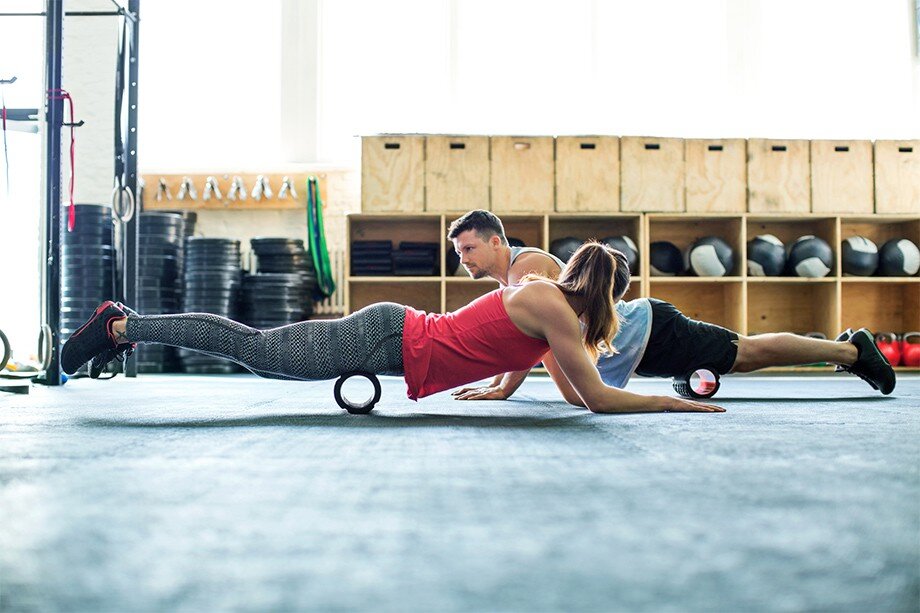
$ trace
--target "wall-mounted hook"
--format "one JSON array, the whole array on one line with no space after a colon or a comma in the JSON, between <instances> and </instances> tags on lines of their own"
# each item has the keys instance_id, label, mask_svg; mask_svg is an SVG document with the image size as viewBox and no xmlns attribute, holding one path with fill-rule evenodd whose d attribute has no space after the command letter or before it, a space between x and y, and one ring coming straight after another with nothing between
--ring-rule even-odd
<instances>
[{"instance_id":1,"label":"wall-mounted hook","mask_svg":"<svg viewBox=\"0 0 920 613\"><path fill-rule=\"evenodd\" d=\"M296 200L298 196L296 189L292 181L289 176L284 176L282 180L282 185L279 191L278 198L282 199L289 196L291 199Z\"/></svg>"},{"instance_id":2,"label":"wall-mounted hook","mask_svg":"<svg viewBox=\"0 0 920 613\"><path fill-rule=\"evenodd\" d=\"M156 197L156 201L171 201L173 198L171 193L166 182L165 178L160 178L158 184L157 192Z\"/></svg>"},{"instance_id":3,"label":"wall-mounted hook","mask_svg":"<svg viewBox=\"0 0 920 613\"><path fill-rule=\"evenodd\" d=\"M255 186L252 191L252 197L257 201L261 201L263 197L266 199L270 199L274 196L268 178L263 175L258 175Z\"/></svg>"},{"instance_id":4,"label":"wall-mounted hook","mask_svg":"<svg viewBox=\"0 0 920 613\"><path fill-rule=\"evenodd\" d=\"M189 176L184 176L179 191L176 198L181 201L187 199L194 200L198 199L197 191L192 180Z\"/></svg>"},{"instance_id":5,"label":"wall-mounted hook","mask_svg":"<svg viewBox=\"0 0 920 613\"><path fill-rule=\"evenodd\" d=\"M218 184L217 180L213 175L206 178L203 200L207 201L213 199L222 200L223 196Z\"/></svg>"},{"instance_id":6,"label":"wall-mounted hook","mask_svg":"<svg viewBox=\"0 0 920 613\"><path fill-rule=\"evenodd\" d=\"M228 193L228 199L232 201L244 201L248 199L248 194L245 185L241 176L234 176L232 180L230 189Z\"/></svg>"}]
</instances>

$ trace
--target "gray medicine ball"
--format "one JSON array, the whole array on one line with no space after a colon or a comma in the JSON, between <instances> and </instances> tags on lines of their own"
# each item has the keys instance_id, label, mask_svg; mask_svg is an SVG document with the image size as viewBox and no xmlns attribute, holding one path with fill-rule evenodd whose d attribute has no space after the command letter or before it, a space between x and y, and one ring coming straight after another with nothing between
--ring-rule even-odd
<instances>
[{"instance_id":1,"label":"gray medicine ball","mask_svg":"<svg viewBox=\"0 0 920 613\"><path fill-rule=\"evenodd\" d=\"M916 244L907 239L892 239L883 244L880 253L879 274L883 276L914 276L920 269L920 250Z\"/></svg>"},{"instance_id":2,"label":"gray medicine ball","mask_svg":"<svg viewBox=\"0 0 920 613\"><path fill-rule=\"evenodd\" d=\"M778 276L783 273L786 263L785 247L781 240L772 234L757 235L747 243L747 267L749 276Z\"/></svg>"},{"instance_id":3,"label":"gray medicine ball","mask_svg":"<svg viewBox=\"0 0 920 613\"><path fill-rule=\"evenodd\" d=\"M799 238L790 246L787 262L788 270L796 276L816 278L828 276L833 265L833 252L828 243L822 239L813 235L807 235Z\"/></svg>"},{"instance_id":4,"label":"gray medicine ball","mask_svg":"<svg viewBox=\"0 0 920 613\"><path fill-rule=\"evenodd\" d=\"M867 238L860 236L853 236L844 240L841 245L842 270L845 275L870 276L875 273L879 263L879 256L878 249L875 243Z\"/></svg>"},{"instance_id":5,"label":"gray medicine ball","mask_svg":"<svg viewBox=\"0 0 920 613\"><path fill-rule=\"evenodd\" d=\"M729 244L719 237L711 236L699 239L692 244L688 251L689 268L699 277L721 277L731 273L734 263L733 250Z\"/></svg>"},{"instance_id":6,"label":"gray medicine ball","mask_svg":"<svg viewBox=\"0 0 920 613\"><path fill-rule=\"evenodd\" d=\"M630 237L624 235L622 236L611 236L603 238L601 242L608 246L621 252L625 255L629 266L630 273L634 275L638 274L639 257L637 248L634 242Z\"/></svg>"},{"instance_id":7,"label":"gray medicine ball","mask_svg":"<svg viewBox=\"0 0 920 613\"><path fill-rule=\"evenodd\" d=\"M651 276L673 276L682 273L685 269L685 265L683 257L679 248L671 242L665 241L657 241L650 244L650 252L649 256L650 272Z\"/></svg>"}]
</instances>

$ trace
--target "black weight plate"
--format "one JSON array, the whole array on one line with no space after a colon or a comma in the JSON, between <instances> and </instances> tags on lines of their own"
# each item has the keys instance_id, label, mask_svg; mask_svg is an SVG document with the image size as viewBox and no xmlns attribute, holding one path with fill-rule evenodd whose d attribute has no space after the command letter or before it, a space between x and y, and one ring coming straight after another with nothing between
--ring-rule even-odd
<instances>
[{"instance_id":1,"label":"black weight plate","mask_svg":"<svg viewBox=\"0 0 920 613\"><path fill-rule=\"evenodd\" d=\"M175 246L175 248L182 248L182 237L181 233L169 233L167 234L138 234L138 242L139 246L165 247L170 246Z\"/></svg>"},{"instance_id":2,"label":"black weight plate","mask_svg":"<svg viewBox=\"0 0 920 613\"><path fill-rule=\"evenodd\" d=\"M254 237L250 239L250 244L254 246L257 245L298 245L303 247L304 243L304 240L299 238L281 237Z\"/></svg>"},{"instance_id":3,"label":"black weight plate","mask_svg":"<svg viewBox=\"0 0 920 613\"><path fill-rule=\"evenodd\" d=\"M112 294L114 290L114 283L110 282L101 282L97 283L85 282L79 283L62 283L61 288L61 295L74 298L80 296L90 296L95 295L101 297Z\"/></svg>"},{"instance_id":4,"label":"black weight plate","mask_svg":"<svg viewBox=\"0 0 920 613\"><path fill-rule=\"evenodd\" d=\"M72 255L104 255L113 256L115 253L115 248L111 245L105 245L101 244L97 245L74 245L62 244L61 249L62 253Z\"/></svg>"},{"instance_id":5,"label":"black weight plate","mask_svg":"<svg viewBox=\"0 0 920 613\"><path fill-rule=\"evenodd\" d=\"M191 236L186 239L185 243L188 248L192 250L206 250L223 251L230 250L240 252L240 241L231 239L198 237Z\"/></svg>"},{"instance_id":6,"label":"black weight plate","mask_svg":"<svg viewBox=\"0 0 920 613\"><path fill-rule=\"evenodd\" d=\"M211 261L203 260L200 261L195 259L185 258L183 261L186 271L197 271L206 272L210 271L219 272L242 272L238 262Z\"/></svg>"}]
</instances>

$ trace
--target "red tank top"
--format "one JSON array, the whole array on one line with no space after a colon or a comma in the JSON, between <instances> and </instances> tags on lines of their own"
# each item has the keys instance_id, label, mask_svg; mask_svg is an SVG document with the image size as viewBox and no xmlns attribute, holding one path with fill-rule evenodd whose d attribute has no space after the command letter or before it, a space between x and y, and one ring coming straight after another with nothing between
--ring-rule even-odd
<instances>
[{"instance_id":1,"label":"red tank top","mask_svg":"<svg viewBox=\"0 0 920 613\"><path fill-rule=\"evenodd\" d=\"M403 364L408 397L413 400L501 373L529 369L539 362L549 348L546 340L530 337L521 332L509 318L502 300L503 287L483 296L454 312L445 314L429 314L407 306L403 334Z\"/></svg>"}]
</instances>

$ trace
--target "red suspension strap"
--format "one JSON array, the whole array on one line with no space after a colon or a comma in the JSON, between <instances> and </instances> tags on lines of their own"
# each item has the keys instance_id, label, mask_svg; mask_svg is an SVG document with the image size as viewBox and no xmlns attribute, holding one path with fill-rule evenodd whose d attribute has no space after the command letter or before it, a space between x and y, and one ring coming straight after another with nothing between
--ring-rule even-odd
<instances>
[{"instance_id":1,"label":"red suspension strap","mask_svg":"<svg viewBox=\"0 0 920 613\"><path fill-rule=\"evenodd\" d=\"M75 210L73 197L74 193L75 165L75 131L74 108L73 99L68 91L61 89L53 89L48 91L50 100L64 100L68 101L70 119L69 123L70 131L70 165L69 188L68 227L68 231L72 232L75 226Z\"/></svg>"}]
</instances>

